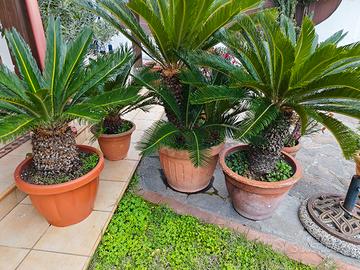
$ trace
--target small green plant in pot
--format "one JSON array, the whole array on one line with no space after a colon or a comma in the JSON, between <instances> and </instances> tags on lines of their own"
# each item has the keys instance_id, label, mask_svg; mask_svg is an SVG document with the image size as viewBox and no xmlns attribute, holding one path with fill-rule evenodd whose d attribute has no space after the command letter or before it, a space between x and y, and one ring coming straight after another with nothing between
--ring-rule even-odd
<instances>
[{"instance_id":1,"label":"small green plant in pot","mask_svg":"<svg viewBox=\"0 0 360 270\"><path fill-rule=\"evenodd\" d=\"M184 91L188 106L183 111L174 98L169 95L161 100L161 104L167 111L175 116L176 126L173 122L162 120L156 122L145 134L139 145L144 154L150 154L158 150L160 154L160 162L169 185L173 188L178 191L189 193L200 191L208 186L213 175L218 159L218 155L223 148L226 133L231 132L238 120L237 115L242 109L238 100L221 100L213 101L209 99L198 104L191 105L191 94L196 88L221 82L226 83L227 78L222 73L214 73L209 76L205 72L193 67L189 67L189 69L179 74L179 78L182 83L182 90ZM156 96L160 92L166 95L166 90L163 85L158 88L154 87L155 83L151 85L147 85L148 91ZM239 92L238 99L243 98L243 94ZM138 80L144 81L140 76ZM157 76L153 72L152 76Z\"/></svg>"},{"instance_id":2,"label":"small green plant in pot","mask_svg":"<svg viewBox=\"0 0 360 270\"><path fill-rule=\"evenodd\" d=\"M237 66L231 65L221 59L210 54L200 53L192 55L192 62L198 65L212 67L228 76L231 81L228 97L236 90L242 92L250 92L254 99L246 101L249 110L238 127L235 137L250 144L228 149L221 154L220 162L226 176L227 185L236 210L243 215L252 219L262 219L270 217L288 191L301 178L301 168L294 158L282 152L289 134L291 119L294 113L299 116L303 134L311 118L325 127L334 135L341 147L346 158L351 158L357 149L355 133L335 117L328 116L328 112L334 112L356 118L360 118L360 79L359 75L360 45L356 43L342 47L336 46L342 35L338 33L318 45L313 23L307 17L303 22L300 33L296 35L295 26L291 20L282 18L280 26L276 15L270 12L264 12L250 17L244 16L230 29L222 33L221 39L241 63ZM219 96L212 85L211 92L205 88L197 92L194 100ZM231 163L242 164L241 175L235 172ZM232 155L239 151L244 154L233 157Z\"/></svg>"},{"instance_id":3,"label":"small green plant in pot","mask_svg":"<svg viewBox=\"0 0 360 270\"><path fill-rule=\"evenodd\" d=\"M71 43L65 45L60 30L60 22L51 18L48 23L47 34L47 45L44 72L39 70L28 46L17 32L13 30L6 32L6 37L21 76L19 77L2 65L0 69L0 108L4 113L0 118L0 141L6 141L30 131L32 132L32 157L25 160L18 166L15 172L15 181L20 190L28 193L33 204L42 215L52 224L58 226L64 226L76 223L87 217L91 213L97 190L100 173L104 165L103 155L93 147L76 145L75 138L68 124L71 120L78 119L93 123L99 123L104 117L105 108L124 103L137 98L136 91L130 91L125 93L121 91L114 91L91 98L87 96L88 91L111 77L116 76L122 64L122 54L118 53L103 57L85 66L85 59L87 51L92 39L92 32L86 29Z\"/></svg>"},{"instance_id":4,"label":"small green plant in pot","mask_svg":"<svg viewBox=\"0 0 360 270\"><path fill-rule=\"evenodd\" d=\"M201 50L210 48L217 42L213 35L230 22L241 12L258 7L261 1L257 0L247 0L243 1L235 0L192 0L150 1L134 0L130 1L118 0L113 1L103 0L95 1L82 1L84 5L109 22L129 39L140 47L158 65L158 84L148 87L153 94L165 108L167 121L158 122L155 126L148 131L142 149L145 154L151 152L150 150L159 149L160 157L167 181L174 183L180 183L172 186L177 190L187 192L195 192L201 190L209 183L215 167L203 161L204 151L209 153L213 150L203 148L202 141L207 141L209 137L205 138L195 129L199 126L203 126L201 118L208 118L204 114L204 110L190 104L188 94L192 90L181 82L182 72L188 68L179 55L185 51ZM147 23L151 34L147 34L140 23L136 20L135 14ZM211 164L217 161L219 149L213 151ZM174 171L169 169L172 167L184 168L178 175L173 175ZM203 181L200 175L207 175ZM158 138L158 134L168 135L159 137Z\"/></svg>"},{"instance_id":5,"label":"small green plant in pot","mask_svg":"<svg viewBox=\"0 0 360 270\"><path fill-rule=\"evenodd\" d=\"M98 124L93 126L91 130L97 139L100 147L106 159L114 161L124 159L127 155L131 141L131 136L135 129L135 124L128 120L124 119L125 115L137 109L148 110L149 106L155 102L151 96L145 92L141 94L143 86L132 80L130 74L134 61L133 53L126 48L121 48L120 52L122 56L123 62L122 66L115 79L107 80L104 85L96 88L92 94L96 95L113 91L132 92L138 92L138 97L135 99L131 98L127 101L119 105L106 108L106 115L102 121Z\"/></svg>"}]
</instances>

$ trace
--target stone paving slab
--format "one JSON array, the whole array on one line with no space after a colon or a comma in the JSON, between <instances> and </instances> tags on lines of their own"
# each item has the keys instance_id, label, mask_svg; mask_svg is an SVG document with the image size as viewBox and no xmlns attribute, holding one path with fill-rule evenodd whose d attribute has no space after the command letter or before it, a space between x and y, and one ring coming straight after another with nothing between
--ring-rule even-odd
<instances>
[{"instance_id":1,"label":"stone paving slab","mask_svg":"<svg viewBox=\"0 0 360 270\"><path fill-rule=\"evenodd\" d=\"M326 132L323 134L318 134L312 137L305 137L302 141L303 146L297 158L302 164L304 174L302 179L290 192L272 218L262 221L251 221L239 215L233 208L229 199L225 184L223 173L219 167L215 170L214 180L210 188L206 191L190 195L176 192L167 186L160 167L159 159L157 155L143 158L138 168L138 173L140 176L140 181L139 188L144 192L154 192L167 198L170 198L184 204L221 217L256 230L262 232L270 234L315 252L319 252L326 257L337 259L355 265L360 268L360 262L354 259L346 257L327 248L318 242L309 234L305 231L298 218L298 211L300 203L314 194L321 193L334 193L345 194L355 169L354 162L345 160L341 155L341 151L331 134ZM355 128L357 124L354 120L343 118L351 127ZM226 146L232 145L237 143L233 142Z\"/></svg>"}]
</instances>

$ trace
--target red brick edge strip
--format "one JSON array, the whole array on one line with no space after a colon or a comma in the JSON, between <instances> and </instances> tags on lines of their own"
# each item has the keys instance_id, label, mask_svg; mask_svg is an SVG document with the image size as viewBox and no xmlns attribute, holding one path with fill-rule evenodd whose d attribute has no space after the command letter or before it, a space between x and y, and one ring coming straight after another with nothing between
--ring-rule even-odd
<instances>
[{"instance_id":1,"label":"red brick edge strip","mask_svg":"<svg viewBox=\"0 0 360 270\"><path fill-rule=\"evenodd\" d=\"M0 149L0 158L4 157L6 155L14 150L19 147L26 142L31 138L30 134L26 134L22 136L9 143L1 148Z\"/></svg>"},{"instance_id":2,"label":"red brick edge strip","mask_svg":"<svg viewBox=\"0 0 360 270\"><path fill-rule=\"evenodd\" d=\"M228 228L245 235L248 240L257 241L271 246L275 250L286 255L288 257L294 260L308 265L317 266L323 262L326 257L320 253L315 252L289 242L281 238L266 233L260 232L246 226L199 209L195 207L187 205L176 200L159 194L154 192L142 190L137 190L136 194L141 196L146 200L156 204L164 204L170 207L178 214L194 216L204 222L214 224L224 228ZM337 269L346 270L358 270L359 268L337 259L334 259Z\"/></svg>"}]
</instances>

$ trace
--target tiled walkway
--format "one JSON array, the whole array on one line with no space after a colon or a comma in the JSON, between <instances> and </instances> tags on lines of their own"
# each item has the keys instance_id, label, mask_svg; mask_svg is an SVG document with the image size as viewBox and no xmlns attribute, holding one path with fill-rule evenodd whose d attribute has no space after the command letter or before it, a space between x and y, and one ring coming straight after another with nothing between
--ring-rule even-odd
<instances>
[{"instance_id":1,"label":"tiled walkway","mask_svg":"<svg viewBox=\"0 0 360 270\"><path fill-rule=\"evenodd\" d=\"M124 160L115 162L105 161L105 167L100 177L100 184L94 210L90 216L81 223L64 228L50 226L43 217L38 214L31 204L27 196L12 210L2 218L0 212L0 270L10 270L14 269L29 270L45 270L49 269L74 270L86 269L91 257L95 250L115 210L118 203L126 189L131 178L140 160L139 152L135 149L135 144L141 137L144 131L156 120L161 118L163 111L162 107L154 106L148 114L138 110L127 117L135 123L137 128L132 137L132 142L128 157ZM0 185L7 185L12 179L12 174L17 164L24 158L26 153L32 151L28 142L0 160L0 166L1 172ZM19 200L25 196L18 191L13 197ZM90 135L87 131L87 144L91 144ZM97 142L92 144L97 147ZM0 205L5 201L0 201Z\"/></svg>"}]
</instances>

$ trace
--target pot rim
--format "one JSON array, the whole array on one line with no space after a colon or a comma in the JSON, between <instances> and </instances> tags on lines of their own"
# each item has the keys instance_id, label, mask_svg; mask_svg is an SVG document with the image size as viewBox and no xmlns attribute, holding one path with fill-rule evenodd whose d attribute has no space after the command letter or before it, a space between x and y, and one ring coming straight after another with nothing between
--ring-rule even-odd
<instances>
[{"instance_id":1,"label":"pot rim","mask_svg":"<svg viewBox=\"0 0 360 270\"><path fill-rule=\"evenodd\" d=\"M116 134L102 134L97 138L116 138L126 136L133 133L135 131L136 127L135 123L129 120L125 120L132 124L132 128L129 130L125 132ZM96 127L94 126L93 125L90 129L91 132L94 136L96 132L94 131Z\"/></svg>"},{"instance_id":2,"label":"pot rim","mask_svg":"<svg viewBox=\"0 0 360 270\"><path fill-rule=\"evenodd\" d=\"M175 157L177 159L189 159L189 154L187 150L180 150L176 149L166 146L161 146L159 150L158 149L159 153L169 156ZM211 156L216 156L223 150L225 143L223 142L219 144L208 148L211 152Z\"/></svg>"},{"instance_id":3,"label":"pot rim","mask_svg":"<svg viewBox=\"0 0 360 270\"><path fill-rule=\"evenodd\" d=\"M302 145L300 141L298 140L296 145L295 146L291 146L291 147L286 146L282 149L289 149L296 150L300 149Z\"/></svg>"},{"instance_id":4,"label":"pot rim","mask_svg":"<svg viewBox=\"0 0 360 270\"><path fill-rule=\"evenodd\" d=\"M101 151L93 147L85 145L77 145L78 148L84 151L95 153L99 156L99 160L97 165L90 171L86 174L80 177L65 183L50 185L41 185L31 184L26 182L21 178L21 174L24 168L28 166L32 160L32 157L27 158L20 163L16 168L14 174L15 182L18 188L28 194L35 195L49 195L62 193L76 189L87 184L92 181L99 176L104 167L104 157Z\"/></svg>"},{"instance_id":5,"label":"pot rim","mask_svg":"<svg viewBox=\"0 0 360 270\"><path fill-rule=\"evenodd\" d=\"M295 171L294 175L288 179L276 182L266 182L257 180L253 180L243 176L241 176L231 170L226 164L225 159L229 154L234 152L240 149L248 148L250 146L243 144L224 149L220 154L219 162L223 172L234 180L242 184L259 188L268 189L275 189L292 186L299 181L302 175L302 170L301 166L297 160L290 155L283 151L281 152L289 162L291 162L293 167Z\"/></svg>"}]
</instances>

